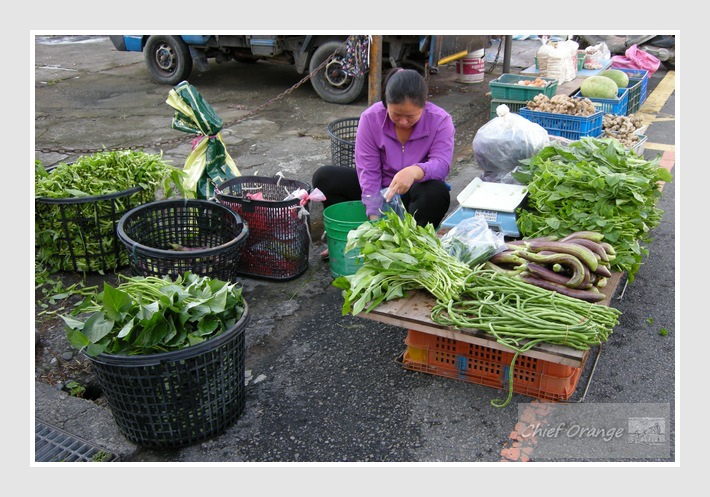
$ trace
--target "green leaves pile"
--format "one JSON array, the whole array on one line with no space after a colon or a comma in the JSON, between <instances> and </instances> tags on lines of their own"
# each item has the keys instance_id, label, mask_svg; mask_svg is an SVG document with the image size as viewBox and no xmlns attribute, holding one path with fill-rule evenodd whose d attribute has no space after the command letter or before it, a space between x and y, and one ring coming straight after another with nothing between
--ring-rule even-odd
<instances>
[{"instance_id":1,"label":"green leaves pile","mask_svg":"<svg viewBox=\"0 0 710 497\"><path fill-rule=\"evenodd\" d=\"M584 137L565 146L554 141L530 159L524 160L512 176L528 187L527 205L518 209L518 226L524 239L550 235L562 237L577 231L598 231L615 248L617 256L611 268L616 271L626 271L630 282L641 266L643 257L648 255L648 249L641 244L651 241L650 233L661 221L663 213L656 205L661 193L659 182L672 182L671 172L659 166L660 155L650 161L625 148L616 139Z\"/></svg>"},{"instance_id":2,"label":"green leaves pile","mask_svg":"<svg viewBox=\"0 0 710 497\"><path fill-rule=\"evenodd\" d=\"M103 292L88 297L67 316L63 316L67 339L74 348L82 350L91 358L103 353L127 355L149 354L183 349L217 336L235 325L243 315L245 306L241 287L227 282L187 272L175 279L152 277L129 277L118 275L125 280L115 288L105 282ZM77 316L89 316L82 320Z\"/></svg>"},{"instance_id":3,"label":"green leaves pile","mask_svg":"<svg viewBox=\"0 0 710 497\"><path fill-rule=\"evenodd\" d=\"M165 196L170 196L174 190L182 188L183 171L172 166L163 160L161 155L128 150L99 152L92 155L82 156L70 164L60 163L49 172L36 160L35 165L35 198L77 198L106 195L121 192L139 186L148 192L155 194L160 187L165 191Z\"/></svg>"},{"instance_id":4,"label":"green leaves pile","mask_svg":"<svg viewBox=\"0 0 710 497\"><path fill-rule=\"evenodd\" d=\"M394 210L387 210L379 220L364 223L349 233L344 252L358 249L363 262L354 275L339 276L332 282L333 286L343 289L344 302L342 310L343 315L350 313L356 315L364 310L368 312L383 302L405 296L408 290L425 289L438 299L446 302L452 299L463 289L466 276L471 272L471 268L450 254L444 249L431 223L424 227L417 225L412 215L405 211L402 219Z\"/></svg>"}]
</instances>

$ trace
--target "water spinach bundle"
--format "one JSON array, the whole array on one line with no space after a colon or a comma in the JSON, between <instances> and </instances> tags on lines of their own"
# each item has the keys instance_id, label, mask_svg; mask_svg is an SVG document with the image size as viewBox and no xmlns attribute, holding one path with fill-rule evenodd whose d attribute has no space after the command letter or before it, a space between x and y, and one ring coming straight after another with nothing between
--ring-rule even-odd
<instances>
[{"instance_id":1,"label":"water spinach bundle","mask_svg":"<svg viewBox=\"0 0 710 497\"><path fill-rule=\"evenodd\" d=\"M452 299L462 291L465 279L471 271L470 266L446 252L431 223L425 227L417 225L411 213L404 212L402 218L393 210L384 211L383 217L375 221L366 222L349 232L344 252L358 249L362 264L353 275L340 276L333 281L333 285L343 290L344 301L342 313L356 315L363 311L368 312L383 302L405 296L408 291L422 289L427 291L439 300L446 302Z\"/></svg>"},{"instance_id":2,"label":"water spinach bundle","mask_svg":"<svg viewBox=\"0 0 710 497\"><path fill-rule=\"evenodd\" d=\"M617 251L611 270L626 272L630 283L640 267L644 256L648 256L648 248L642 244L651 242L650 232L660 223L663 213L656 204L661 194L660 183L672 181L671 173L660 166L660 155L650 161L625 148L616 139L584 137L567 145L554 142L529 159L522 160L519 169L511 174L528 188L527 204L517 210L519 230L525 239L551 235L563 237L572 233L585 230L599 232Z\"/></svg>"}]
</instances>

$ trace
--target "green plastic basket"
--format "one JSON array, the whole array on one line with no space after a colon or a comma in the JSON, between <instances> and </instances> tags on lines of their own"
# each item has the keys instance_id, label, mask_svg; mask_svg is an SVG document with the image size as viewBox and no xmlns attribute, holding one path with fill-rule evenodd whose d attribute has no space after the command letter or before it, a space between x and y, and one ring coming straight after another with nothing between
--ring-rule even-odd
<instances>
[{"instance_id":1,"label":"green plastic basket","mask_svg":"<svg viewBox=\"0 0 710 497\"><path fill-rule=\"evenodd\" d=\"M542 93L550 98L556 94L558 82L557 79L549 78L540 78L548 83L543 87L520 85L519 81L532 81L539 78L538 76L529 76L505 73L500 76L496 79L489 82L489 87L491 91L491 97L495 99L525 101L531 100L537 95Z\"/></svg>"}]
</instances>

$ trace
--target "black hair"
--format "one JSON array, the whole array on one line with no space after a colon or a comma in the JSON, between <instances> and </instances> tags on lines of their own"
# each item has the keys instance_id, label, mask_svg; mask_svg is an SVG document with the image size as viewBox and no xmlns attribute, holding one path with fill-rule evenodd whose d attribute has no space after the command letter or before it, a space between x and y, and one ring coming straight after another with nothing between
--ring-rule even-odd
<instances>
[{"instance_id":1,"label":"black hair","mask_svg":"<svg viewBox=\"0 0 710 497\"><path fill-rule=\"evenodd\" d=\"M423 108L427 102L428 92L428 87L426 81L417 71L412 69L394 68L387 75L382 86L382 94L381 98L383 105L387 106L387 103L400 104L407 100L411 101L418 106Z\"/></svg>"}]
</instances>

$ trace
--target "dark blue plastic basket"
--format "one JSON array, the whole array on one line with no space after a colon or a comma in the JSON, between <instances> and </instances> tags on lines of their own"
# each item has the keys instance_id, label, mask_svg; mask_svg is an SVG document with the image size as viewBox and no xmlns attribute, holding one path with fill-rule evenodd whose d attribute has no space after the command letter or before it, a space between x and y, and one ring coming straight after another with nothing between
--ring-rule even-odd
<instances>
[{"instance_id":1,"label":"dark blue plastic basket","mask_svg":"<svg viewBox=\"0 0 710 497\"><path fill-rule=\"evenodd\" d=\"M612 68L626 73L629 79L629 83L627 87L629 91L627 115L633 114L637 112L647 97L648 75L648 71L646 70L622 68L618 67L612 67Z\"/></svg>"},{"instance_id":2,"label":"dark blue plastic basket","mask_svg":"<svg viewBox=\"0 0 710 497\"><path fill-rule=\"evenodd\" d=\"M556 113L550 113L521 108L517 113L527 119L540 125L551 135L576 140L585 136L597 137L601 135L604 129L602 129L604 112L599 111L589 116L575 116Z\"/></svg>"}]
</instances>

